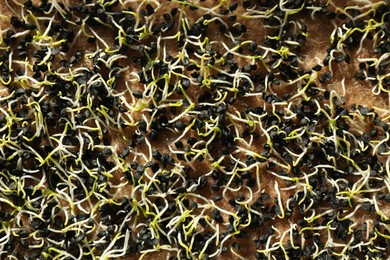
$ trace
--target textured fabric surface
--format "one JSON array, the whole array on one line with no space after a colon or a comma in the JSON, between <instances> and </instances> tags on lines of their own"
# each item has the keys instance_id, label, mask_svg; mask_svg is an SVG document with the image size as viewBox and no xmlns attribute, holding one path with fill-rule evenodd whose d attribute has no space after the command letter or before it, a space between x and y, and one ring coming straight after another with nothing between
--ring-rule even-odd
<instances>
[{"instance_id":1,"label":"textured fabric surface","mask_svg":"<svg viewBox=\"0 0 390 260\"><path fill-rule=\"evenodd\" d=\"M389 75L389 9L387 1L274 1L270 0L248 1L88 1L33 1L5 0L0 3L0 66L1 70L0 97L0 254L2 259L273 259L337 259L348 256L354 259L370 258L387 259L390 254L390 198Z\"/></svg>"}]
</instances>

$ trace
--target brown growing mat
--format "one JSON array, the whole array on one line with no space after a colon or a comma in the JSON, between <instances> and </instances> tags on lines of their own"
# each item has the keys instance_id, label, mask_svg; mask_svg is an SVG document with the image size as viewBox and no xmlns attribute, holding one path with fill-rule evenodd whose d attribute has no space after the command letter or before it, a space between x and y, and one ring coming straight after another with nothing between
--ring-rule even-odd
<instances>
[{"instance_id":1,"label":"brown growing mat","mask_svg":"<svg viewBox=\"0 0 390 260\"><path fill-rule=\"evenodd\" d=\"M119 0L1 0L0 8L0 259L7 259L329 259L388 259L390 255L390 71L390 10L388 1L298 0L193 1Z\"/></svg>"}]
</instances>

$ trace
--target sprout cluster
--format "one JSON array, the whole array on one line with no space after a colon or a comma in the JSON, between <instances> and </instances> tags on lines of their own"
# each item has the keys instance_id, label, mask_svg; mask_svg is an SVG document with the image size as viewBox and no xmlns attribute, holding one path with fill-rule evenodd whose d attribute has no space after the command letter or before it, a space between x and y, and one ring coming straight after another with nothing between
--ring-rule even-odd
<instances>
[{"instance_id":1,"label":"sprout cluster","mask_svg":"<svg viewBox=\"0 0 390 260\"><path fill-rule=\"evenodd\" d=\"M338 1L290 0L243 1L63 0L4 0L0 5L6 12L0 16L0 257L4 259L107 259L130 257L156 259L163 256L172 259L288 259L387 258L390 254L390 121L389 25L390 9L387 1L356 1L357 5L339 6ZM326 39L326 55L312 67L304 62L310 37L321 32L313 30L310 24L324 20L331 29ZM345 68L353 73L353 79L370 88L375 97L388 103L385 107L354 104L348 94L350 84L342 74Z\"/></svg>"}]
</instances>

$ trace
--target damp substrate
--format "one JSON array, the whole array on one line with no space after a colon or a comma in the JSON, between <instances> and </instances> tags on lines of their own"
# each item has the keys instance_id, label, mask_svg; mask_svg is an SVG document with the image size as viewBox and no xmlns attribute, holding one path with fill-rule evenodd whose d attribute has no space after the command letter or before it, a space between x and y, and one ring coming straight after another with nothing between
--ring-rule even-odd
<instances>
[{"instance_id":1,"label":"damp substrate","mask_svg":"<svg viewBox=\"0 0 390 260\"><path fill-rule=\"evenodd\" d=\"M286 0L230 1L44 0L36 1L5 0L0 3L0 254L3 259L305 259L387 259L390 255L390 71L390 10L388 1L344 1Z\"/></svg>"}]
</instances>

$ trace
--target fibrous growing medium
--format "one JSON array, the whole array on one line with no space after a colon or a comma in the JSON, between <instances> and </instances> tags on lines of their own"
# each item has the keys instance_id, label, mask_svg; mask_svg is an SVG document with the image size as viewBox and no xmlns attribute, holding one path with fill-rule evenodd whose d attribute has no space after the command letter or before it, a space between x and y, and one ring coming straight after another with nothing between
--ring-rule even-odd
<instances>
[{"instance_id":1,"label":"fibrous growing medium","mask_svg":"<svg viewBox=\"0 0 390 260\"><path fill-rule=\"evenodd\" d=\"M2 259L251 259L387 259L390 255L390 140L389 5L388 1L288 0L199 1L107 0L5 0L0 3L0 253Z\"/></svg>"}]
</instances>

